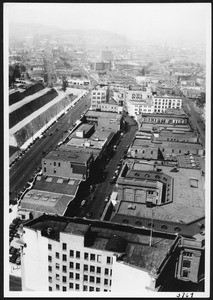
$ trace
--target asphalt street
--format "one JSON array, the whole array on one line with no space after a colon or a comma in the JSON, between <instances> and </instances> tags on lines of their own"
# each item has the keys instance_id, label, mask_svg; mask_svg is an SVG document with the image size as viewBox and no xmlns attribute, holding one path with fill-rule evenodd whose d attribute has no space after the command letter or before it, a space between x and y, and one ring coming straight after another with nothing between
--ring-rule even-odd
<instances>
[{"instance_id":1,"label":"asphalt street","mask_svg":"<svg viewBox=\"0 0 213 300\"><path fill-rule=\"evenodd\" d=\"M10 168L9 176L10 180L10 199L16 198L18 193L22 190L28 181L33 175L36 169L41 166L42 152L47 152L55 148L60 141L69 134L64 131L67 131L73 127L73 123L75 123L83 113L87 110L90 103L90 98L89 100L90 93L89 93L81 99L74 107L69 110L67 114L63 115L55 124L45 132L46 137L38 139L28 151Z\"/></svg>"},{"instance_id":2,"label":"asphalt street","mask_svg":"<svg viewBox=\"0 0 213 300\"><path fill-rule=\"evenodd\" d=\"M196 130L197 130L199 134L200 138L200 141L204 148L205 148L205 126L201 120L201 115L198 109L195 108L195 103L193 100L189 99L184 99L183 102L183 107L184 111L190 114L189 117L189 118L191 121L195 131Z\"/></svg>"},{"instance_id":3,"label":"asphalt street","mask_svg":"<svg viewBox=\"0 0 213 300\"><path fill-rule=\"evenodd\" d=\"M10 275L9 286L9 290L12 291L22 291L22 287L21 278L19 277L14 276Z\"/></svg>"},{"instance_id":4,"label":"asphalt street","mask_svg":"<svg viewBox=\"0 0 213 300\"><path fill-rule=\"evenodd\" d=\"M107 175L104 181L96 185L95 191L94 191L93 195L88 202L87 206L86 206L82 209L81 210L77 216L80 217L87 216L85 215L89 212L93 213L92 214L91 218L94 219L100 219L100 217L104 209L105 204L104 202L105 198L111 194L113 190L116 190L116 185L112 184L110 184L110 180L113 176L118 164L121 159L123 160L124 152L126 149L128 145L130 145L134 137L137 130L137 125L135 121L131 118L127 116L126 120L128 123L128 130L124 135L117 147L115 155L111 158L106 168Z\"/></svg>"}]
</instances>

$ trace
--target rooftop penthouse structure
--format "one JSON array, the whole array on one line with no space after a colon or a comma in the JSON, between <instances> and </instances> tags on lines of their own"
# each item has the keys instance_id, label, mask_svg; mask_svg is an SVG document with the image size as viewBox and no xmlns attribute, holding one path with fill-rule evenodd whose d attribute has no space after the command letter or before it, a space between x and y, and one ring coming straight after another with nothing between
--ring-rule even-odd
<instances>
[{"instance_id":1,"label":"rooftop penthouse structure","mask_svg":"<svg viewBox=\"0 0 213 300\"><path fill-rule=\"evenodd\" d=\"M185 253L191 252L190 264L197 270L192 276L184 279L197 282L200 257L203 250L203 242L190 239L186 240L177 235L157 232L153 232L150 245L150 230L107 222L75 218L68 218L56 216L49 216L44 214L38 218L25 223L22 238L22 250L24 254L22 257L22 286L24 291L43 291L86 292L106 292L141 295L142 292L160 291L176 277L181 278L183 273L186 269L182 268L182 263L186 258ZM194 255L195 249L200 255L198 261ZM194 245L194 251L187 249L190 243L191 249ZM180 256L182 261L178 260Z\"/></svg>"}]
</instances>

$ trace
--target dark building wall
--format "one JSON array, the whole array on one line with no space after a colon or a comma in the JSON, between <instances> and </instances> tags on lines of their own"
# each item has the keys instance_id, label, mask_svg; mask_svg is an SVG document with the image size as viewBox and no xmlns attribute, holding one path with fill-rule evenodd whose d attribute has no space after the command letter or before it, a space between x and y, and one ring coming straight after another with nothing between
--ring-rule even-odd
<instances>
[{"instance_id":1,"label":"dark building wall","mask_svg":"<svg viewBox=\"0 0 213 300\"><path fill-rule=\"evenodd\" d=\"M184 236L192 236L200 232L201 232L200 226L201 224L205 224L205 219L204 217L201 219L199 219L195 221L188 224L184 224L172 222L170 222L163 220L158 219L160 220L153 219L153 230L154 230L171 233L178 233ZM152 222L151 218L142 218L135 216L130 216L123 214L117 214L110 220L113 222L123 224L127 224L135 226L142 227L143 226L147 228L151 228L151 222Z\"/></svg>"},{"instance_id":2,"label":"dark building wall","mask_svg":"<svg viewBox=\"0 0 213 300\"><path fill-rule=\"evenodd\" d=\"M147 115L143 114L142 118L142 122L147 123L159 123L172 124L172 123L187 124L188 122L188 117L186 116L173 116L158 114L160 115L153 115L151 114Z\"/></svg>"},{"instance_id":3,"label":"dark building wall","mask_svg":"<svg viewBox=\"0 0 213 300\"><path fill-rule=\"evenodd\" d=\"M77 163L68 161L60 160L55 161L52 159L47 159L45 157L42 161L42 167L43 173L44 175L61 177L70 178L72 178L76 176L77 178L81 178L84 176L86 176L86 170L87 170L86 166L86 162L81 164L82 163Z\"/></svg>"},{"instance_id":4,"label":"dark building wall","mask_svg":"<svg viewBox=\"0 0 213 300\"><path fill-rule=\"evenodd\" d=\"M188 281L190 281L196 283L199 281L199 277L204 274L203 262L204 252L204 239L201 241L195 240L197 239L191 240L182 238L182 242L180 246L180 250L178 266L177 271L177 278L181 280Z\"/></svg>"}]
</instances>

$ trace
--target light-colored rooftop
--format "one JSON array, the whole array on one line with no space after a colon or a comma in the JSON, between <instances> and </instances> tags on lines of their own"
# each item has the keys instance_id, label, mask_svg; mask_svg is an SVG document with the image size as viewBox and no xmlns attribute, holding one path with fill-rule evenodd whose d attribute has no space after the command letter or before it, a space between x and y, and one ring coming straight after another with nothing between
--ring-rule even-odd
<instances>
[{"instance_id":1,"label":"light-colored rooftop","mask_svg":"<svg viewBox=\"0 0 213 300\"><path fill-rule=\"evenodd\" d=\"M152 247L149 246L150 236L150 230L142 229L136 233L131 227L127 226L125 230L124 230L122 225L102 221L96 222L89 220L79 220L76 222L71 218L44 215L27 223L25 226L33 230L43 230L43 228L51 228L58 234L53 237L60 240L60 232L73 235L87 236L87 240L90 240L90 244L85 246L94 249L101 250L113 253L125 253L125 256L120 260L132 266L143 269L147 272L157 270L162 264L171 246L176 242L177 238L176 236L171 234L159 233L156 235L153 231L152 240Z\"/></svg>"},{"instance_id":2,"label":"light-colored rooftop","mask_svg":"<svg viewBox=\"0 0 213 300\"><path fill-rule=\"evenodd\" d=\"M205 206L204 183L204 178L201 174L201 171L194 169L178 168L178 172L170 172L174 167L163 166L159 166L162 170L163 174L167 175L173 178L173 199L172 203L167 203L166 205L154 207L152 208L153 214L153 218L168 221L179 222L180 219L183 222L188 223L205 216ZM151 209L146 207L146 205L138 203L133 204L137 206L135 210L128 210L129 202L125 201L121 201L118 211L118 214L121 214L135 216L143 218L151 218ZM197 183L197 188L190 185L194 179ZM133 179L133 174L132 170L129 177ZM125 178L128 179L128 173ZM140 170L136 171L140 173Z\"/></svg>"},{"instance_id":3,"label":"light-colored rooftop","mask_svg":"<svg viewBox=\"0 0 213 300\"><path fill-rule=\"evenodd\" d=\"M98 139L100 141L104 141L110 139L114 136L114 133L110 132L112 131L102 130L96 130L90 138L90 140L96 140Z\"/></svg>"},{"instance_id":4,"label":"light-colored rooftop","mask_svg":"<svg viewBox=\"0 0 213 300\"><path fill-rule=\"evenodd\" d=\"M102 149L103 145L104 147L105 141L102 140L98 141L90 139L78 138L71 138L67 144L67 146L72 146L77 147L97 149Z\"/></svg>"},{"instance_id":5,"label":"light-colored rooftop","mask_svg":"<svg viewBox=\"0 0 213 300\"><path fill-rule=\"evenodd\" d=\"M66 179L58 177L50 176L44 176L40 177L37 177L37 180L36 180L33 188L36 190L44 191L52 193L56 193L63 194L71 196L75 196L76 193L81 180L74 179L70 180L71 179Z\"/></svg>"},{"instance_id":6,"label":"light-colored rooftop","mask_svg":"<svg viewBox=\"0 0 213 300\"><path fill-rule=\"evenodd\" d=\"M51 192L32 189L28 192L25 195L21 202L21 207L22 209L26 209L34 211L39 211L39 212L56 214L63 215L65 212L67 207L70 202L74 197L70 195L71 196Z\"/></svg>"},{"instance_id":7,"label":"light-colored rooftop","mask_svg":"<svg viewBox=\"0 0 213 300\"><path fill-rule=\"evenodd\" d=\"M45 157L44 159L47 159L65 161L73 162L84 163L90 158L91 154L83 151L79 151L77 148L72 150L64 151L59 148L58 150L53 150L48 153ZM79 139L77 140L81 140L83 139Z\"/></svg>"},{"instance_id":8,"label":"light-colored rooftop","mask_svg":"<svg viewBox=\"0 0 213 300\"><path fill-rule=\"evenodd\" d=\"M161 142L160 147L165 149L165 153L167 149L181 149L189 151L197 150L201 150L203 149L202 145L198 143L188 142L168 141L158 141Z\"/></svg>"},{"instance_id":9,"label":"light-colored rooftop","mask_svg":"<svg viewBox=\"0 0 213 300\"><path fill-rule=\"evenodd\" d=\"M93 111L89 110L85 115L87 118L87 116L89 117L93 117L93 116L97 117L112 118L120 120L122 117L122 115L118 113L113 112L109 112Z\"/></svg>"}]
</instances>

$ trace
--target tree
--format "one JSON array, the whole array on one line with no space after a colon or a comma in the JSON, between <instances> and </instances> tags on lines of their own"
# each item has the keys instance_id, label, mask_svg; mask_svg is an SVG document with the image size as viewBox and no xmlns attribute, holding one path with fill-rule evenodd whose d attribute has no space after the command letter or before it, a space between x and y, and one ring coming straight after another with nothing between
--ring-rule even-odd
<instances>
[{"instance_id":1,"label":"tree","mask_svg":"<svg viewBox=\"0 0 213 300\"><path fill-rule=\"evenodd\" d=\"M145 76L146 72L144 67L143 67L141 72L142 76Z\"/></svg>"},{"instance_id":2,"label":"tree","mask_svg":"<svg viewBox=\"0 0 213 300\"><path fill-rule=\"evenodd\" d=\"M20 67L20 71L22 72L26 72L26 68L25 65L21 64Z\"/></svg>"},{"instance_id":3,"label":"tree","mask_svg":"<svg viewBox=\"0 0 213 300\"><path fill-rule=\"evenodd\" d=\"M65 79L63 79L62 82L62 90L65 92L67 88L68 84L67 80Z\"/></svg>"},{"instance_id":4,"label":"tree","mask_svg":"<svg viewBox=\"0 0 213 300\"><path fill-rule=\"evenodd\" d=\"M21 74L20 75L20 70L19 65L16 65L14 69L14 78L20 78Z\"/></svg>"},{"instance_id":5,"label":"tree","mask_svg":"<svg viewBox=\"0 0 213 300\"><path fill-rule=\"evenodd\" d=\"M14 74L14 67L13 66L9 66L9 86L13 85L15 81Z\"/></svg>"}]
</instances>

